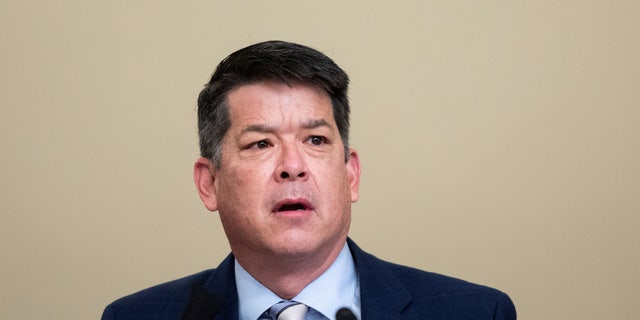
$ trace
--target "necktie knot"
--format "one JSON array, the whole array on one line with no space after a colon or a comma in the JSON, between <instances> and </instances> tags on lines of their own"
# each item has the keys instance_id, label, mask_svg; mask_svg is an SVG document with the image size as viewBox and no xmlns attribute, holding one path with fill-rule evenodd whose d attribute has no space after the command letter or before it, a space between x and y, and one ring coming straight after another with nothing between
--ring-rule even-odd
<instances>
[{"instance_id":1,"label":"necktie knot","mask_svg":"<svg viewBox=\"0 0 640 320\"><path fill-rule=\"evenodd\" d=\"M282 301L274 305L273 305L269 311L271 318L275 320L304 320L305 315L307 311L307 306L301 303L293 301Z\"/></svg>"}]
</instances>

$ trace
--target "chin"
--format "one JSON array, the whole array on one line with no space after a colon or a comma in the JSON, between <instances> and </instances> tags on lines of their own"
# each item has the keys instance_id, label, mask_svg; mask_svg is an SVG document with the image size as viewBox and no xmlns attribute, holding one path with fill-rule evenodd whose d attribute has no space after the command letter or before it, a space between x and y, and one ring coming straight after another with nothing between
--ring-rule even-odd
<instances>
[{"instance_id":1,"label":"chin","mask_svg":"<svg viewBox=\"0 0 640 320\"><path fill-rule=\"evenodd\" d=\"M316 252L321 245L319 240L311 239L308 235L298 234L288 235L285 237L281 238L279 242L273 244L273 251L278 254L294 256L303 255Z\"/></svg>"}]
</instances>

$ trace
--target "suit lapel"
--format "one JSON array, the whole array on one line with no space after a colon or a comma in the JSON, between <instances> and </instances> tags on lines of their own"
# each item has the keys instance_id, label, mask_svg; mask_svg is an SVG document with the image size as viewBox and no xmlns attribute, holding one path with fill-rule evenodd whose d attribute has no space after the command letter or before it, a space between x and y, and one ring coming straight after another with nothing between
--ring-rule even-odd
<instances>
[{"instance_id":1,"label":"suit lapel","mask_svg":"<svg viewBox=\"0 0 640 320\"><path fill-rule=\"evenodd\" d=\"M377 258L363 251L350 239L348 239L348 244L354 259L360 283L361 311L362 319L369 320L381 320L402 319L401 313L405 309L412 299L410 295L404 287L396 278Z\"/></svg>"},{"instance_id":2,"label":"suit lapel","mask_svg":"<svg viewBox=\"0 0 640 320\"><path fill-rule=\"evenodd\" d=\"M235 282L234 261L233 255L229 255L212 273L204 283L195 284L192 288L190 299L180 320L231 320L239 318L237 310L238 305L237 291Z\"/></svg>"},{"instance_id":3,"label":"suit lapel","mask_svg":"<svg viewBox=\"0 0 640 320\"><path fill-rule=\"evenodd\" d=\"M362 319L369 320L398 320L403 318L401 314L411 301L411 297L404 287L386 267L375 257L363 251L351 239L347 239L348 244L355 262L360 283L361 313ZM238 310L237 291L235 282L234 261L233 255L229 255L203 284L196 284L192 289L190 299L182 316L181 320L229 320L238 319Z\"/></svg>"},{"instance_id":4,"label":"suit lapel","mask_svg":"<svg viewBox=\"0 0 640 320\"><path fill-rule=\"evenodd\" d=\"M205 290L202 284L194 284L191 291L190 299L180 320L193 320L214 319L215 315L223 309L226 303L224 297L212 293Z\"/></svg>"}]
</instances>

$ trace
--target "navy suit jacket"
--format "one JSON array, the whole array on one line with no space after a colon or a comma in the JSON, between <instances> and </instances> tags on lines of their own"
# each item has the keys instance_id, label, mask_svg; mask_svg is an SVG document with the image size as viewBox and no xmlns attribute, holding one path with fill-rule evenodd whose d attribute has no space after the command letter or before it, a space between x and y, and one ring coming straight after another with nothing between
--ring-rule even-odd
<instances>
[{"instance_id":1,"label":"navy suit jacket","mask_svg":"<svg viewBox=\"0 0 640 320\"><path fill-rule=\"evenodd\" d=\"M441 275L427 272L383 261L363 251L352 241L348 238L348 244L354 259L360 283L361 309L362 320L392 320L396 319L435 320L479 320L486 319L515 320L516 316L514 305L506 294L494 289ZM102 320L177 320L238 320L238 300L235 282L234 267L234 257L230 254L217 268L149 288L134 294L122 298L107 306L102 316Z\"/></svg>"}]
</instances>

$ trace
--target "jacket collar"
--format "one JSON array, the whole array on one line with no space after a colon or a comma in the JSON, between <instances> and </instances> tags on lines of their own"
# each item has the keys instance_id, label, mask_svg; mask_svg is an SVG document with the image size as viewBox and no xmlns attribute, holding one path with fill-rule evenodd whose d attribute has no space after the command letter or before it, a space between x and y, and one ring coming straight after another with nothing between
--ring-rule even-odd
<instances>
[{"instance_id":1,"label":"jacket collar","mask_svg":"<svg viewBox=\"0 0 640 320\"><path fill-rule=\"evenodd\" d=\"M235 283L234 258L230 253L217 268L213 270L208 279L203 283L198 283L193 286L190 299L180 320L219 320L238 319L238 310L237 291Z\"/></svg>"},{"instance_id":2,"label":"jacket collar","mask_svg":"<svg viewBox=\"0 0 640 320\"><path fill-rule=\"evenodd\" d=\"M393 273L388 270L386 264L374 256L365 252L361 249L349 238L347 241L356 265L356 269L359 277L360 285L361 307L361 313L362 319L370 320L395 319L401 319L401 312L408 306L412 299L409 293Z\"/></svg>"},{"instance_id":3,"label":"jacket collar","mask_svg":"<svg viewBox=\"0 0 640 320\"><path fill-rule=\"evenodd\" d=\"M401 319L401 314L411 301L411 296L394 274L389 271L384 262L360 249L349 237L347 242L355 262L360 284L361 310L362 319L371 320L386 320ZM219 320L238 319L238 301L234 268L234 258L231 253L212 273L204 283L193 285L190 299L182 316L181 320Z\"/></svg>"}]
</instances>

